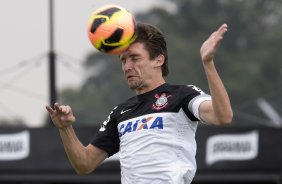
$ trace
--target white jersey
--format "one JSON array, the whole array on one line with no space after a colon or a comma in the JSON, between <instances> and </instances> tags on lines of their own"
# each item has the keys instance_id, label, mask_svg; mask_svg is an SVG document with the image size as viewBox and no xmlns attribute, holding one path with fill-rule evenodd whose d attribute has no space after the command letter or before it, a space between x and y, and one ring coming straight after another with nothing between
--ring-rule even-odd
<instances>
[{"instance_id":1,"label":"white jersey","mask_svg":"<svg viewBox=\"0 0 282 184\"><path fill-rule=\"evenodd\" d=\"M107 121L104 122L92 144L104 150L110 155L119 152L121 167L121 178L122 184L187 184L191 183L196 171L196 163L195 159L196 149L195 134L199 118L199 113L198 111L200 103L206 100L211 100L210 96L204 93L199 89L194 86L174 85L164 84L154 90L144 94L133 97L113 110L109 116Z\"/></svg>"}]
</instances>

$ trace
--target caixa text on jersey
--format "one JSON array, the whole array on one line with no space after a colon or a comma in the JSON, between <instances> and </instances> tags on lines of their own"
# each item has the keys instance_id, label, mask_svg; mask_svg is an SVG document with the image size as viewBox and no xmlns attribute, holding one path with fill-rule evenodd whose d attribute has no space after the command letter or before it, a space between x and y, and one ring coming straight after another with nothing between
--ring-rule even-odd
<instances>
[{"instance_id":1,"label":"caixa text on jersey","mask_svg":"<svg viewBox=\"0 0 282 184\"><path fill-rule=\"evenodd\" d=\"M155 116L150 116L148 117L143 118L132 120L134 121L129 121L122 123L120 123L119 130L119 137L121 137L127 133L131 133L136 131L140 131L150 129L163 129L163 117L158 117L160 116L154 117Z\"/></svg>"}]
</instances>

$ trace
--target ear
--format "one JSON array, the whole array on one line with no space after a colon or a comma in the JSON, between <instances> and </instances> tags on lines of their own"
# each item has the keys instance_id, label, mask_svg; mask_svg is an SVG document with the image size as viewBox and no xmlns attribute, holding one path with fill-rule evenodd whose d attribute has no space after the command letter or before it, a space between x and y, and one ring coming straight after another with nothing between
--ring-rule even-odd
<instances>
[{"instance_id":1,"label":"ear","mask_svg":"<svg viewBox=\"0 0 282 184\"><path fill-rule=\"evenodd\" d=\"M154 59L155 61L155 67L161 67L164 63L165 57L161 54Z\"/></svg>"}]
</instances>

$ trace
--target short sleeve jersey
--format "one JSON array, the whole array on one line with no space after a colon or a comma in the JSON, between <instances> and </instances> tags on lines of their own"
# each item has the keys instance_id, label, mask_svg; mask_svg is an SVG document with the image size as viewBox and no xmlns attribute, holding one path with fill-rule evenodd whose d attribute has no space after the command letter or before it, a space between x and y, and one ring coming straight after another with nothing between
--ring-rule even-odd
<instances>
[{"instance_id":1,"label":"short sleeve jersey","mask_svg":"<svg viewBox=\"0 0 282 184\"><path fill-rule=\"evenodd\" d=\"M206 100L211 100L211 97L195 86L191 85L174 85L164 84L147 93L135 96L114 108L108 117L103 123L91 144L107 152L109 156L118 152L121 166L121 178L122 184L142 184L146 183L155 184L187 184L191 182L196 172L196 163L195 159L196 149L195 133L197 128L198 121L200 121L199 112L199 105Z\"/></svg>"}]
</instances>

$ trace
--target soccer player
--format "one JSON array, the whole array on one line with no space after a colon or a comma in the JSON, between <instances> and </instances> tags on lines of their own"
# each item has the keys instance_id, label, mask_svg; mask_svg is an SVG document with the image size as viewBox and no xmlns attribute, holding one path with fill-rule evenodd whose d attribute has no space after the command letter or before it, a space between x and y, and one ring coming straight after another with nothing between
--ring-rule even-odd
<instances>
[{"instance_id":1,"label":"soccer player","mask_svg":"<svg viewBox=\"0 0 282 184\"><path fill-rule=\"evenodd\" d=\"M121 166L121 178L122 184L142 184L146 183L155 184L187 184L191 183L196 171L196 163L195 159L196 149L195 134L198 122L202 121L208 124L222 125L231 123L233 115L228 95L214 65L214 55L227 29L227 25L223 23L203 44L200 50L202 62L209 86L209 95L194 85L173 85L166 83L164 77L168 75L168 58L165 38L158 28L144 23L137 23L137 38L126 51L119 56L125 78L130 89L135 91L137 95L115 107L104 122L91 143L86 146L82 145L75 133L72 125L75 121L75 117L70 107L55 102L54 107L45 106L55 125L59 130L68 158L78 174L86 174L91 172L108 157L118 152Z\"/></svg>"}]
</instances>

